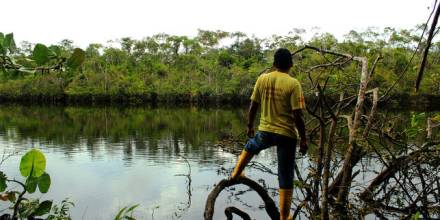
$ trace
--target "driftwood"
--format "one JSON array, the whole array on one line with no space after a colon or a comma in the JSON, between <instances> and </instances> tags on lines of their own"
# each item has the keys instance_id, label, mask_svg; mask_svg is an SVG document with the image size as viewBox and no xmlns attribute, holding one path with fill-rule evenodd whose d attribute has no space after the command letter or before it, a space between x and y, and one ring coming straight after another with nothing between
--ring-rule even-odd
<instances>
[{"instance_id":1,"label":"driftwood","mask_svg":"<svg viewBox=\"0 0 440 220\"><path fill-rule=\"evenodd\" d=\"M227 220L232 220L233 218L233 213L234 213L239 216L244 220L251 220L250 216L246 213L235 207L227 207L225 210L225 214L227 218Z\"/></svg>"},{"instance_id":2,"label":"driftwood","mask_svg":"<svg viewBox=\"0 0 440 220\"><path fill-rule=\"evenodd\" d=\"M228 187L239 184L243 184L249 187L258 193L258 194L262 199L265 205L265 208L267 213L271 219L276 220L280 219L280 214L278 209L275 204L275 203L264 188L256 182L246 177L241 177L236 180L226 179L221 180L210 193L208 196L205 206L204 219L207 220L212 220L214 213L215 203L218 196L226 187Z\"/></svg>"}]
</instances>

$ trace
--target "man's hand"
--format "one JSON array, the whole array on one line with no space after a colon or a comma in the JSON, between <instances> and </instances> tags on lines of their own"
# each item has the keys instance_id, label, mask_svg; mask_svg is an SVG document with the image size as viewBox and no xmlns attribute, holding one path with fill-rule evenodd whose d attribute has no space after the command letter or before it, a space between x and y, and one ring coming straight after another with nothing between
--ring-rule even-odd
<instances>
[{"instance_id":1,"label":"man's hand","mask_svg":"<svg viewBox=\"0 0 440 220\"><path fill-rule=\"evenodd\" d=\"M303 156L306 155L308 149L307 140L308 139L301 139L300 142L300 150L299 150L300 152Z\"/></svg>"},{"instance_id":2,"label":"man's hand","mask_svg":"<svg viewBox=\"0 0 440 220\"><path fill-rule=\"evenodd\" d=\"M247 129L247 136L250 138L254 137L255 133L253 126L251 127L248 126Z\"/></svg>"}]
</instances>

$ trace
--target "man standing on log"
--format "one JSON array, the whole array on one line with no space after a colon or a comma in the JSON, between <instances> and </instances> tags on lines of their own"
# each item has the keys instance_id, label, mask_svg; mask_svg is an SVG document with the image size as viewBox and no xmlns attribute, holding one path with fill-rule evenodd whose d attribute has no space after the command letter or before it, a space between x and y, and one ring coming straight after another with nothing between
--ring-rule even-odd
<instances>
[{"instance_id":1,"label":"man standing on log","mask_svg":"<svg viewBox=\"0 0 440 220\"><path fill-rule=\"evenodd\" d=\"M294 172L295 154L298 132L300 137L300 153L305 154L308 148L305 132L305 126L303 118L302 111L305 107L303 92L299 81L287 74L293 65L292 56L289 50L281 48L275 52L273 65L276 69L276 71L260 75L256 82L251 98L248 116L247 135L250 138L245 146L231 175L231 179L236 179L243 175L242 171L254 155L267 148L273 146L277 146L278 167L280 219L284 220L289 218L290 207L292 199ZM254 121L257 111L261 105L261 112L260 123L257 132L254 137Z\"/></svg>"}]
</instances>

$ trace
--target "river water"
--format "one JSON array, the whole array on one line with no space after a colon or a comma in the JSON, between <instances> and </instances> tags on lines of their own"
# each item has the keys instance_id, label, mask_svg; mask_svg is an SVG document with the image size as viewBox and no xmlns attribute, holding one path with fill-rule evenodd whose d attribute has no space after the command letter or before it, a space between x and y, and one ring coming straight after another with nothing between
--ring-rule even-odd
<instances>
[{"instance_id":1,"label":"river water","mask_svg":"<svg viewBox=\"0 0 440 220\"><path fill-rule=\"evenodd\" d=\"M53 200L57 203L67 197L76 204L71 210L73 219L110 219L115 216L119 209L125 206L140 204L133 214L140 219L202 219L206 197L215 183L227 176L226 170L233 167L237 157L214 144L229 133L240 133L244 128L245 111L240 109L161 108L72 107L2 106L0 110L0 150L5 153L18 152L17 156L10 157L0 168L11 178L21 179L18 168L19 159L28 149L35 148L41 149L45 153L47 161L47 171L53 180L48 193L43 195L37 194L31 196ZM256 194L249 192L236 197L231 197L233 191L218 198L218 210L231 205L244 204L243 208L256 217L264 219L266 215ZM258 156L258 161L272 166L276 157L272 149ZM269 186L276 187L276 178L272 176L266 181ZM191 170L191 186L188 192L188 178L181 174L188 175ZM223 218L222 211L217 211L216 216ZM250 170L248 176L258 175ZM247 201L235 201L240 198ZM3 201L2 208L7 205Z\"/></svg>"},{"instance_id":2,"label":"river water","mask_svg":"<svg viewBox=\"0 0 440 220\"><path fill-rule=\"evenodd\" d=\"M246 114L245 107L230 109L183 107L161 107L157 108L143 107L129 108L107 107L62 107L6 105L0 107L0 153L8 154L14 152L18 153L5 161L0 168L11 178L22 180L18 167L20 157L29 149L37 148L45 153L47 161L47 172L51 175L52 183L49 192L43 195L36 193L30 197L54 200L55 204L68 197L76 205L71 210L72 219L112 219L122 207L139 204L133 215L139 219L202 219L206 198L216 183L225 178L233 167L237 159L236 152L241 151L241 145L226 149L215 145L219 140L231 134L239 134L244 131ZM256 219L268 219L261 201L256 193L248 191L246 187L237 186L222 193L217 200L215 219L224 219L223 209L228 206L238 206ZM275 192L278 185L276 176L254 169L247 169L246 176L263 183L269 188L274 200L279 201ZM254 160L276 171L276 150L272 148L262 152ZM308 159L297 156L297 164L301 167L308 163ZM1 207L5 208L9 205L2 201Z\"/></svg>"}]
</instances>

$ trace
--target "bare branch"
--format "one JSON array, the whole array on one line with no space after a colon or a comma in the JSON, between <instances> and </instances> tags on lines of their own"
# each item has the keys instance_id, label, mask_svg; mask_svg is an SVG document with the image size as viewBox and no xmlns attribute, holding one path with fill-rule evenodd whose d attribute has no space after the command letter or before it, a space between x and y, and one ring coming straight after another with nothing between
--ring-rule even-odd
<instances>
[{"instance_id":1,"label":"bare branch","mask_svg":"<svg viewBox=\"0 0 440 220\"><path fill-rule=\"evenodd\" d=\"M258 194L262 199L265 204L266 211L271 219L276 220L280 219L280 214L274 202L263 187L256 182L246 177L243 177L236 180L226 179L221 180L210 193L208 196L205 207L204 218L206 220L212 220L214 213L215 202L217 198L221 191L222 191L227 187L239 184L243 184L246 185L258 193Z\"/></svg>"},{"instance_id":2,"label":"bare branch","mask_svg":"<svg viewBox=\"0 0 440 220\"><path fill-rule=\"evenodd\" d=\"M420 64L419 71L417 75L417 77L415 85L416 92L418 91L420 83L422 79L424 70L426 63L427 57L431 44L434 34L435 29L437 25L438 20L440 13L440 4L438 4L437 7L431 26L428 37L425 49L424 50L422 59Z\"/></svg>"}]
</instances>

